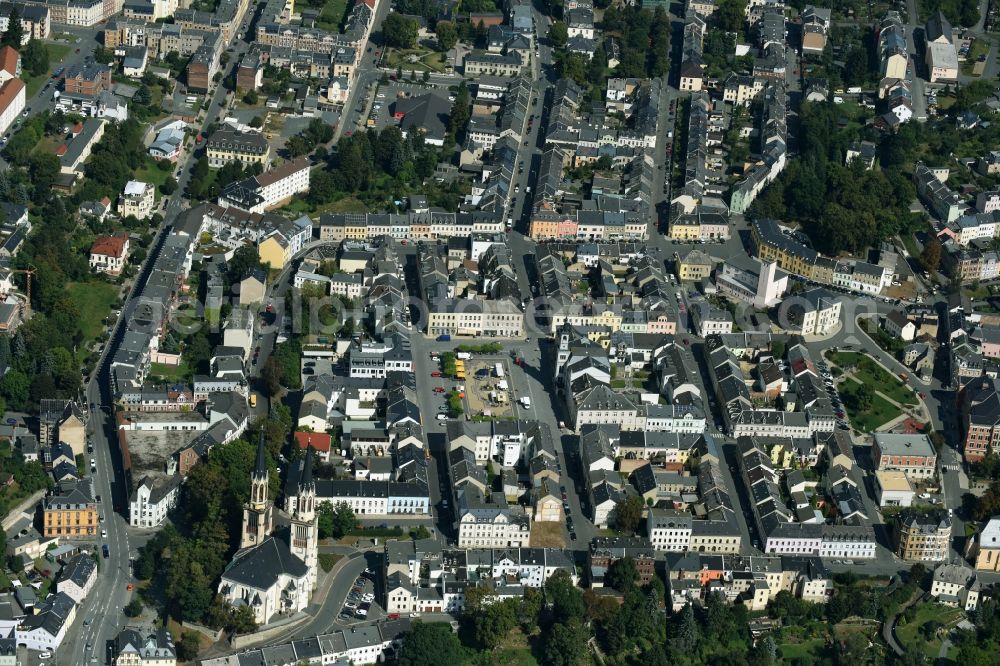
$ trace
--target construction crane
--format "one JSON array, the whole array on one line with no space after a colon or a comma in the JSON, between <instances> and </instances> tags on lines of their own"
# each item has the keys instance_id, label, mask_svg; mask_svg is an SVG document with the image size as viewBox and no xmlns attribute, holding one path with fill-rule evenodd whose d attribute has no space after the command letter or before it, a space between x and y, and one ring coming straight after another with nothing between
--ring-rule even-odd
<instances>
[{"instance_id":1,"label":"construction crane","mask_svg":"<svg viewBox=\"0 0 1000 666\"><path fill-rule=\"evenodd\" d=\"M33 274L36 272L36 267L30 266L25 269L11 269L11 274L16 274L20 273L26 275L26 298L25 313L24 320L30 318L31 314L31 282Z\"/></svg>"}]
</instances>

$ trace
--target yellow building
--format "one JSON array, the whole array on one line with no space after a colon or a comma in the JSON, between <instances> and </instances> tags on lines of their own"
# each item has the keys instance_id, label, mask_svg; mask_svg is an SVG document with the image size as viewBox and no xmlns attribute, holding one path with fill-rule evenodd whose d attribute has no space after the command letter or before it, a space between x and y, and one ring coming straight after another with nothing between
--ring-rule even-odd
<instances>
[{"instance_id":1,"label":"yellow building","mask_svg":"<svg viewBox=\"0 0 1000 666\"><path fill-rule=\"evenodd\" d=\"M227 127L216 131L206 142L206 154L210 167L218 168L235 161L247 166L258 164L263 168L269 163L270 147L266 138L259 133L243 132Z\"/></svg>"},{"instance_id":2,"label":"yellow building","mask_svg":"<svg viewBox=\"0 0 1000 666\"><path fill-rule=\"evenodd\" d=\"M80 480L63 481L52 494L43 500L43 536L48 537L64 537L68 538L96 536L99 522L98 511L91 477Z\"/></svg>"},{"instance_id":3,"label":"yellow building","mask_svg":"<svg viewBox=\"0 0 1000 666\"><path fill-rule=\"evenodd\" d=\"M710 276L714 265L713 260L703 252L696 250L692 250L677 263L677 276L680 281L699 281Z\"/></svg>"},{"instance_id":4,"label":"yellow building","mask_svg":"<svg viewBox=\"0 0 1000 666\"><path fill-rule=\"evenodd\" d=\"M288 244L280 234L271 234L259 243L258 248L258 254L261 264L267 265L273 270L283 268L290 257Z\"/></svg>"}]
</instances>

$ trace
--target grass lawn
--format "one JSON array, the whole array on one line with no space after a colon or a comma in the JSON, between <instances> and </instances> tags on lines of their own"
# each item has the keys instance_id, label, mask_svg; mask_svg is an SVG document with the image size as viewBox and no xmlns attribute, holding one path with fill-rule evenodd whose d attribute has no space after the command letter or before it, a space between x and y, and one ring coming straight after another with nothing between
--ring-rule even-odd
<instances>
[{"instance_id":1,"label":"grass lawn","mask_svg":"<svg viewBox=\"0 0 1000 666\"><path fill-rule=\"evenodd\" d=\"M388 67L393 68L401 67L405 78L406 73L412 70L419 72L427 71L436 72L444 72L446 68L445 61L445 54L427 49L391 49L386 57L386 63Z\"/></svg>"},{"instance_id":2,"label":"grass lawn","mask_svg":"<svg viewBox=\"0 0 1000 666\"><path fill-rule=\"evenodd\" d=\"M912 390L866 355L858 352L832 352L827 354L827 358L836 365L846 369L847 366L855 366L855 376L858 380L871 385L889 398L903 405L917 405L917 399Z\"/></svg>"},{"instance_id":3,"label":"grass lawn","mask_svg":"<svg viewBox=\"0 0 1000 666\"><path fill-rule=\"evenodd\" d=\"M340 31L340 25L343 20L346 13L348 4L347 0L327 0L319 16L317 23L317 27L335 33Z\"/></svg>"},{"instance_id":4,"label":"grass lawn","mask_svg":"<svg viewBox=\"0 0 1000 666\"><path fill-rule=\"evenodd\" d=\"M90 282L82 282L68 283L65 288L69 296L77 305L79 312L82 331L88 340L96 339L104 330L103 321L110 313L113 306L117 301L118 286L94 280Z\"/></svg>"},{"instance_id":5,"label":"grass lawn","mask_svg":"<svg viewBox=\"0 0 1000 666\"><path fill-rule=\"evenodd\" d=\"M162 377L168 380L183 379L190 375L190 369L187 363L182 357L180 365L174 366L157 363L151 364L150 375L155 376Z\"/></svg>"},{"instance_id":6,"label":"grass lawn","mask_svg":"<svg viewBox=\"0 0 1000 666\"><path fill-rule=\"evenodd\" d=\"M58 63L62 62L70 51L71 47L65 44L48 43L44 44L48 52L50 65L52 70L58 67ZM30 99L35 96L45 83L51 76L51 70L40 76L30 76L25 73L22 77L26 85L26 99Z\"/></svg>"},{"instance_id":7,"label":"grass lawn","mask_svg":"<svg viewBox=\"0 0 1000 666\"><path fill-rule=\"evenodd\" d=\"M847 412L849 419L854 427L864 432L872 432L901 414L900 410L879 395L875 393L870 409L863 412L856 412L848 406ZM862 384L849 379L838 386L839 393L845 398L845 405L850 403L858 388Z\"/></svg>"},{"instance_id":8,"label":"grass lawn","mask_svg":"<svg viewBox=\"0 0 1000 666\"><path fill-rule=\"evenodd\" d=\"M935 603L927 603L918 605L916 615L913 620L905 624L897 625L896 634L899 641L904 647L915 645L922 648L932 661L936 660L941 644L940 638L936 636L928 641L920 631L921 627L927 622L936 621L945 627L945 631L959 622L965 616L962 610Z\"/></svg>"},{"instance_id":9,"label":"grass lawn","mask_svg":"<svg viewBox=\"0 0 1000 666\"><path fill-rule=\"evenodd\" d=\"M349 196L344 198L318 207L314 207L303 199L297 198L287 205L282 208L282 210L299 214L316 215L328 213L364 213L368 212L367 206L361 201L354 197Z\"/></svg>"},{"instance_id":10,"label":"grass lawn","mask_svg":"<svg viewBox=\"0 0 1000 666\"><path fill-rule=\"evenodd\" d=\"M806 663L818 661L826 642L824 638L815 638L804 642L784 643L777 643L778 654L782 663L790 663L796 660Z\"/></svg>"},{"instance_id":11,"label":"grass lawn","mask_svg":"<svg viewBox=\"0 0 1000 666\"><path fill-rule=\"evenodd\" d=\"M170 170L166 170L160 169L156 162L151 158L147 158L143 166L137 169L133 179L152 184L157 188L157 197L159 197L159 193L158 189L172 173L176 165L172 165Z\"/></svg>"}]
</instances>

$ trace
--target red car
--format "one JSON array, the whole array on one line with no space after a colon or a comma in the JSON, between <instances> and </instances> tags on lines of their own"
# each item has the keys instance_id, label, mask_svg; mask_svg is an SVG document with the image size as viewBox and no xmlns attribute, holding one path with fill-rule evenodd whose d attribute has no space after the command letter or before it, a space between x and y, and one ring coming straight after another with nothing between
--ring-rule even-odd
<instances>
[{"instance_id":1,"label":"red car","mask_svg":"<svg viewBox=\"0 0 1000 666\"><path fill-rule=\"evenodd\" d=\"M435 393L443 393L445 392L445 388L443 387L436 387L433 389Z\"/></svg>"},{"instance_id":2,"label":"red car","mask_svg":"<svg viewBox=\"0 0 1000 666\"><path fill-rule=\"evenodd\" d=\"M442 373L439 371L432 371L431 374L432 377L438 378L442 376Z\"/></svg>"}]
</instances>

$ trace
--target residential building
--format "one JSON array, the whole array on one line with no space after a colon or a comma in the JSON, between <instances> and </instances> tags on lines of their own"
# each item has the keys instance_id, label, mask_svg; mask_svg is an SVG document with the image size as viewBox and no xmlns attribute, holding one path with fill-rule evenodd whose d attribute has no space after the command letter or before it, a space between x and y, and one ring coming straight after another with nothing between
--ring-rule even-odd
<instances>
[{"instance_id":1,"label":"residential building","mask_svg":"<svg viewBox=\"0 0 1000 666\"><path fill-rule=\"evenodd\" d=\"M88 553L84 552L77 555L68 561L62 569L56 587L56 593L64 593L74 600L77 604L81 604L93 589L97 579L97 564L94 558Z\"/></svg>"},{"instance_id":2,"label":"residential building","mask_svg":"<svg viewBox=\"0 0 1000 666\"><path fill-rule=\"evenodd\" d=\"M178 474L168 476L153 476L145 477L133 490L129 501L130 505L129 522L132 527L151 528L158 526L165 520L169 511L176 506L183 477Z\"/></svg>"},{"instance_id":3,"label":"residential building","mask_svg":"<svg viewBox=\"0 0 1000 666\"><path fill-rule=\"evenodd\" d=\"M916 325L902 310L893 310L885 317L884 324L885 331L893 336L897 337L904 341L909 342L913 341L916 336Z\"/></svg>"},{"instance_id":4,"label":"residential building","mask_svg":"<svg viewBox=\"0 0 1000 666\"><path fill-rule=\"evenodd\" d=\"M945 183L948 173L947 168L942 171L928 168L924 163L919 162L915 165L914 177L918 194L925 204L941 222L950 223L958 219L964 208L961 198L957 193L948 188Z\"/></svg>"},{"instance_id":5,"label":"residential building","mask_svg":"<svg viewBox=\"0 0 1000 666\"><path fill-rule=\"evenodd\" d=\"M680 281L700 281L710 276L715 264L714 260L702 251L694 249L677 261L677 276Z\"/></svg>"},{"instance_id":6,"label":"residential building","mask_svg":"<svg viewBox=\"0 0 1000 666\"><path fill-rule=\"evenodd\" d=\"M111 236L101 236L96 239L90 250L90 269L113 275L119 275L124 268L129 254L129 239L126 234Z\"/></svg>"},{"instance_id":7,"label":"residential building","mask_svg":"<svg viewBox=\"0 0 1000 666\"><path fill-rule=\"evenodd\" d=\"M996 452L1000 446L1000 396L996 388L996 379L986 374L968 382L960 394L960 411L964 435L964 459L971 462L982 460L988 452Z\"/></svg>"},{"instance_id":8,"label":"residential building","mask_svg":"<svg viewBox=\"0 0 1000 666\"><path fill-rule=\"evenodd\" d=\"M95 537L98 529L98 509L93 490L93 480L89 477L76 481L66 481L59 484L42 502L44 528L42 533L47 537L57 536L71 538Z\"/></svg>"},{"instance_id":9,"label":"residential building","mask_svg":"<svg viewBox=\"0 0 1000 666\"><path fill-rule=\"evenodd\" d=\"M210 167L217 168L234 161L241 163L244 167L258 164L262 167L267 165L270 155L270 147L266 138L261 134L254 132L244 132L227 126L218 130L205 141L206 153Z\"/></svg>"},{"instance_id":10,"label":"residential building","mask_svg":"<svg viewBox=\"0 0 1000 666\"><path fill-rule=\"evenodd\" d=\"M800 293L784 300L779 310L779 324L790 333L806 336L826 336L839 329L841 323L842 301L828 290L821 287L817 287Z\"/></svg>"},{"instance_id":11,"label":"residential building","mask_svg":"<svg viewBox=\"0 0 1000 666\"><path fill-rule=\"evenodd\" d=\"M825 48L831 23L831 10L827 8L819 8L808 4L801 12L802 48L803 54L818 55L822 54Z\"/></svg>"},{"instance_id":12,"label":"residential building","mask_svg":"<svg viewBox=\"0 0 1000 666\"><path fill-rule=\"evenodd\" d=\"M114 640L114 647L113 666L176 666L176 651L171 634L164 627L145 635L140 629L125 627Z\"/></svg>"},{"instance_id":13,"label":"residential building","mask_svg":"<svg viewBox=\"0 0 1000 666\"><path fill-rule=\"evenodd\" d=\"M924 515L916 513L904 513L899 516L896 529L897 554L905 561L941 561L947 559L950 547L952 524L947 515L942 513Z\"/></svg>"},{"instance_id":14,"label":"residential building","mask_svg":"<svg viewBox=\"0 0 1000 666\"><path fill-rule=\"evenodd\" d=\"M692 531L692 517L688 512L664 509L649 508L647 514L647 534L650 542L655 550L673 552L686 552L690 546Z\"/></svg>"},{"instance_id":15,"label":"residential building","mask_svg":"<svg viewBox=\"0 0 1000 666\"><path fill-rule=\"evenodd\" d=\"M261 213L281 206L290 201L295 195L308 191L310 182L310 162L305 156L285 162L260 175L227 186L219 196L218 205L225 207L234 207L253 213Z\"/></svg>"},{"instance_id":16,"label":"residential building","mask_svg":"<svg viewBox=\"0 0 1000 666\"><path fill-rule=\"evenodd\" d=\"M925 60L928 70L928 79L931 84L941 81L948 82L954 82L958 80L958 56L953 40L953 34L951 25L941 12L937 11L927 21L924 34L926 47Z\"/></svg>"},{"instance_id":17,"label":"residential building","mask_svg":"<svg viewBox=\"0 0 1000 666\"><path fill-rule=\"evenodd\" d=\"M941 564L933 571L930 595L936 599L939 603L960 608L966 612L976 611L979 602L981 591L981 583L975 571L963 565L955 564Z\"/></svg>"},{"instance_id":18,"label":"residential building","mask_svg":"<svg viewBox=\"0 0 1000 666\"><path fill-rule=\"evenodd\" d=\"M145 220L152 215L155 202L155 189L152 184L132 180L127 183L123 193L119 200L119 212L122 217L133 216L139 220Z\"/></svg>"}]
</instances>

